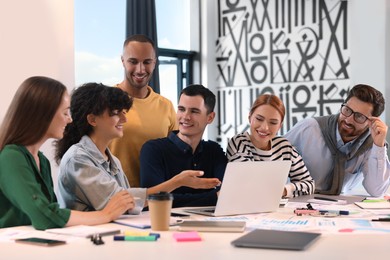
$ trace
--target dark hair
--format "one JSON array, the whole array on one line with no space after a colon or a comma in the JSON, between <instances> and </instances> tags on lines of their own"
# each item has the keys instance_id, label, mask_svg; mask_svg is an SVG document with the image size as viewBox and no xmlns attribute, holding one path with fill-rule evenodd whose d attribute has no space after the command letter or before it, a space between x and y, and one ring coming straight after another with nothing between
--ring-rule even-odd
<instances>
[{"instance_id":1,"label":"dark hair","mask_svg":"<svg viewBox=\"0 0 390 260\"><path fill-rule=\"evenodd\" d=\"M381 92L372 87L368 85L362 84L358 84L353 87L349 92L345 102L347 102L350 98L355 97L364 102L365 102L369 103L373 105L373 110L372 114L375 118L376 117L380 116L384 110L385 106L385 101L383 96Z\"/></svg>"},{"instance_id":2,"label":"dark hair","mask_svg":"<svg viewBox=\"0 0 390 260\"><path fill-rule=\"evenodd\" d=\"M66 87L60 82L51 78L40 76L35 76L26 79L19 87L8 109L1 127L0 134L0 150L2 150L6 144L32 145L38 142L46 133L54 116L56 113L60 105L65 92L66 92Z\"/></svg>"},{"instance_id":3,"label":"dark hair","mask_svg":"<svg viewBox=\"0 0 390 260\"><path fill-rule=\"evenodd\" d=\"M274 95L268 94L263 94L257 97L250 110L249 117L250 117L259 106L264 105L270 105L276 109L279 113L281 115L282 121L283 122L285 114L285 107L281 99L278 97Z\"/></svg>"},{"instance_id":4,"label":"dark hair","mask_svg":"<svg viewBox=\"0 0 390 260\"><path fill-rule=\"evenodd\" d=\"M207 109L207 113L209 114L214 111L214 109L216 102L216 98L213 92L212 92L207 88L202 85L198 84L193 84L188 86L182 90L180 95L184 94L188 96L196 96L201 95L204 100L205 105Z\"/></svg>"},{"instance_id":5,"label":"dark hair","mask_svg":"<svg viewBox=\"0 0 390 260\"><path fill-rule=\"evenodd\" d=\"M155 55L157 55L157 51L155 43L152 39L145 35L141 34L137 34L130 36L124 41L123 48L124 48L131 42L135 42L150 43L152 45Z\"/></svg>"},{"instance_id":6,"label":"dark hair","mask_svg":"<svg viewBox=\"0 0 390 260\"><path fill-rule=\"evenodd\" d=\"M72 123L68 124L65 129L63 138L55 142L56 150L55 158L58 163L69 148L74 144L79 142L84 135L89 135L93 130L92 126L88 123L87 116L91 114L98 116L103 114L108 108L110 116L114 110L129 110L132 105L132 100L128 95L128 94L119 88L106 86L98 83L86 83L73 91L71 97L71 103L70 110L72 117Z\"/></svg>"}]
</instances>

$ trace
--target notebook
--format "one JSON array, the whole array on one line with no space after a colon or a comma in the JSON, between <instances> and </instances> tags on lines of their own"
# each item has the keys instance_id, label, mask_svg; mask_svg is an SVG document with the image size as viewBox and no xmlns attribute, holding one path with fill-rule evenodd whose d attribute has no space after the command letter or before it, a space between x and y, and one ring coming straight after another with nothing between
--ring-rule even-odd
<instances>
[{"instance_id":1,"label":"notebook","mask_svg":"<svg viewBox=\"0 0 390 260\"><path fill-rule=\"evenodd\" d=\"M256 229L243 236L231 242L231 244L237 247L261 248L274 249L297 250L304 250L316 240L320 237L321 233L298 232L288 231L270 230L266 230Z\"/></svg>"},{"instance_id":2,"label":"notebook","mask_svg":"<svg viewBox=\"0 0 390 260\"><path fill-rule=\"evenodd\" d=\"M367 202L361 201L363 202L355 202L356 205L363 209L390 209L390 202L386 201L371 202Z\"/></svg>"},{"instance_id":3,"label":"notebook","mask_svg":"<svg viewBox=\"0 0 390 260\"><path fill-rule=\"evenodd\" d=\"M248 214L254 213L269 212L275 211L279 206L284 187L287 181L291 163L290 161L250 161L246 162L228 162L226 169L217 203L215 207L207 207L186 209L185 211L191 213L209 216L222 216Z\"/></svg>"}]
</instances>

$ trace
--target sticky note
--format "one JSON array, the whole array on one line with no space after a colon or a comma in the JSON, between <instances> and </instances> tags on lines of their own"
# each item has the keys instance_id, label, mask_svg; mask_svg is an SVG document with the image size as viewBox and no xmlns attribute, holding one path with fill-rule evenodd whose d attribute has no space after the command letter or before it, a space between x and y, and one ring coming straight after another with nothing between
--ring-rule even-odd
<instances>
[{"instance_id":1,"label":"sticky note","mask_svg":"<svg viewBox=\"0 0 390 260\"><path fill-rule=\"evenodd\" d=\"M195 231L190 231L192 232L178 232L173 234L173 236L176 240L178 242L185 242L196 241L200 241L202 240L199 234Z\"/></svg>"},{"instance_id":2,"label":"sticky note","mask_svg":"<svg viewBox=\"0 0 390 260\"><path fill-rule=\"evenodd\" d=\"M140 231L126 230L125 232L124 230L124 235L127 236L148 236L149 234L149 232L145 231Z\"/></svg>"},{"instance_id":3,"label":"sticky note","mask_svg":"<svg viewBox=\"0 0 390 260\"><path fill-rule=\"evenodd\" d=\"M343 228L345 229L340 229L339 232L348 233L350 233L354 231L354 229L350 228Z\"/></svg>"}]
</instances>

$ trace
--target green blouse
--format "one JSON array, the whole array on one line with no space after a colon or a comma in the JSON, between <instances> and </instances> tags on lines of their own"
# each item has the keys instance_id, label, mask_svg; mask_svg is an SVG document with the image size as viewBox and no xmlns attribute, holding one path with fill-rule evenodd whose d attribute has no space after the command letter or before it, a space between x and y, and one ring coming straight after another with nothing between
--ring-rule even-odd
<instances>
[{"instance_id":1,"label":"green blouse","mask_svg":"<svg viewBox=\"0 0 390 260\"><path fill-rule=\"evenodd\" d=\"M40 172L37 167L34 158L24 146L18 145L6 145L0 153L0 228L24 225L32 225L37 229L43 230L50 228L56 228L65 226L69 219L71 210L59 208L56 196L54 192L49 160L40 152L38 154L40 162Z\"/></svg>"}]
</instances>

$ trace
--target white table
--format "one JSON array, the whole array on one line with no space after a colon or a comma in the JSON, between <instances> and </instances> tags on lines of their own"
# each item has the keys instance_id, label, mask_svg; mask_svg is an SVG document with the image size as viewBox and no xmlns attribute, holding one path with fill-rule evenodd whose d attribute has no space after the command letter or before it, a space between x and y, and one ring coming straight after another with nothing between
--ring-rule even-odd
<instances>
[{"instance_id":1,"label":"white table","mask_svg":"<svg viewBox=\"0 0 390 260\"><path fill-rule=\"evenodd\" d=\"M105 244L97 246L88 239L83 239L72 241L65 245L48 248L38 246L19 244L12 242L0 242L0 259L64 259L68 260L79 259L179 259L187 260L196 259L237 259L241 260L252 259L314 259L386 259L390 257L390 233L363 234L345 233L333 234L325 233L305 251L289 251L279 250L235 248L229 242L243 235L243 233L200 233L204 241L198 242L176 242L171 235L176 231L177 227L171 227L170 231L160 232L161 238L156 242L141 242L113 241L112 236L103 237ZM124 230L132 229L128 227L110 223L102 226L112 227L116 226ZM16 229L33 230L30 226L12 228Z\"/></svg>"}]
</instances>

